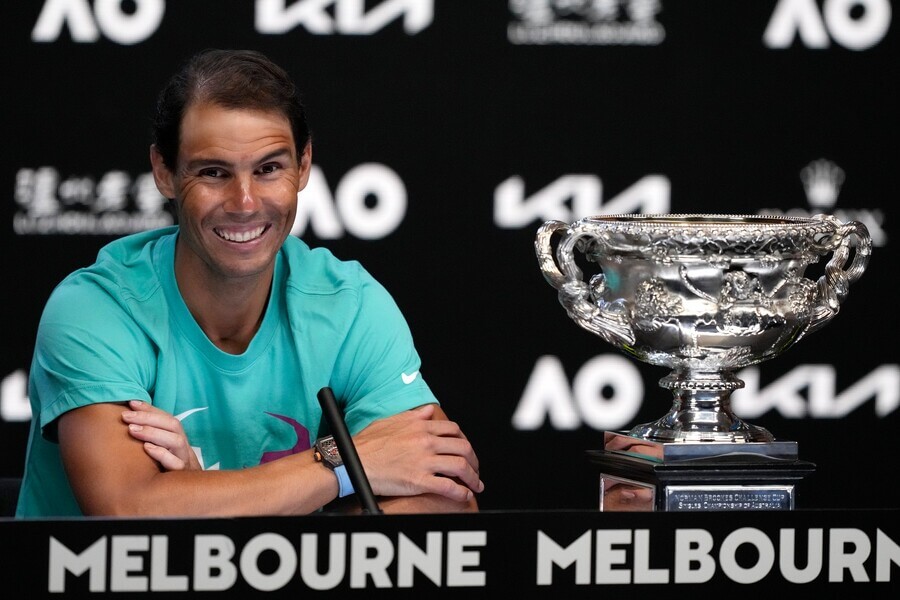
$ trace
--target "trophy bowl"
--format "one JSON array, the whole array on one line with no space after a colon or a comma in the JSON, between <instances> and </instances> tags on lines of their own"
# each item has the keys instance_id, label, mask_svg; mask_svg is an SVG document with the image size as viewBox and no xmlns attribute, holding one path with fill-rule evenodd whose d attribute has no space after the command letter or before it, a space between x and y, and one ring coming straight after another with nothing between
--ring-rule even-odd
<instances>
[{"instance_id":1,"label":"trophy bowl","mask_svg":"<svg viewBox=\"0 0 900 600\"><path fill-rule=\"evenodd\" d=\"M649 364L669 367L670 373L658 382L675 396L670 411L660 419L633 427L627 435L656 442L772 442L776 438L766 429L745 422L732 412L730 394L745 384L735 375L735 370L776 357L835 317L851 286L867 267L872 245L866 225L856 221L842 222L833 216L817 215L810 218L756 215L693 214L624 214L587 217L570 224L551 219L539 227L534 246L543 276L558 292L559 300L572 320L623 352ZM807 267L828 255L832 256L817 281L803 277ZM593 262L598 270L586 282L582 269Z\"/></svg>"}]
</instances>

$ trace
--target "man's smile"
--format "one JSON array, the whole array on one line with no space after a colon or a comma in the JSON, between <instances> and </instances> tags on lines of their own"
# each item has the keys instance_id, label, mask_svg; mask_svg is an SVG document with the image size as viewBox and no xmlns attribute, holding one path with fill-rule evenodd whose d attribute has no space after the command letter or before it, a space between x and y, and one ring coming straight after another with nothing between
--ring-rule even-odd
<instances>
[{"instance_id":1,"label":"man's smile","mask_svg":"<svg viewBox=\"0 0 900 600\"><path fill-rule=\"evenodd\" d=\"M232 242L245 243L257 239L263 234L267 227L265 226L259 226L254 229L242 231L234 230L230 230L223 228L214 228L213 231L221 238Z\"/></svg>"}]
</instances>

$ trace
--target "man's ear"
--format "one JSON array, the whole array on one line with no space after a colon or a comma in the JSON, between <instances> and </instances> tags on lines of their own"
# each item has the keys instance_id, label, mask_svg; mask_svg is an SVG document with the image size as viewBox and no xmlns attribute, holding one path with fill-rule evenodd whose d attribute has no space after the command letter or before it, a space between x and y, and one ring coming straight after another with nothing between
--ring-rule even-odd
<instances>
[{"instance_id":1,"label":"man's ear","mask_svg":"<svg viewBox=\"0 0 900 600\"><path fill-rule=\"evenodd\" d=\"M299 180L298 191L304 190L309 180L312 162L312 149L311 142L307 142L307 143L299 157Z\"/></svg>"},{"instance_id":2,"label":"man's ear","mask_svg":"<svg viewBox=\"0 0 900 600\"><path fill-rule=\"evenodd\" d=\"M175 199L175 189L173 173L165 164L162 155L153 143L150 147L150 158L154 180L159 191L166 199Z\"/></svg>"}]
</instances>

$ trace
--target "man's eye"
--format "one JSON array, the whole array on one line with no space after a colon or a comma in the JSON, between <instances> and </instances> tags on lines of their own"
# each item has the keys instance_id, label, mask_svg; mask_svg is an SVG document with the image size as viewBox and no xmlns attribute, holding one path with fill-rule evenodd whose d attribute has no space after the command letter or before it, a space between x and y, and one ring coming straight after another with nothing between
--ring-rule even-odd
<instances>
[{"instance_id":1,"label":"man's eye","mask_svg":"<svg viewBox=\"0 0 900 600\"><path fill-rule=\"evenodd\" d=\"M223 170L218 168L205 168L200 171L200 175L204 177L208 177L215 178L222 177L224 174Z\"/></svg>"},{"instance_id":2,"label":"man's eye","mask_svg":"<svg viewBox=\"0 0 900 600\"><path fill-rule=\"evenodd\" d=\"M260 167L259 172L263 174L269 174L273 173L279 169L279 165L275 164L265 164Z\"/></svg>"}]
</instances>

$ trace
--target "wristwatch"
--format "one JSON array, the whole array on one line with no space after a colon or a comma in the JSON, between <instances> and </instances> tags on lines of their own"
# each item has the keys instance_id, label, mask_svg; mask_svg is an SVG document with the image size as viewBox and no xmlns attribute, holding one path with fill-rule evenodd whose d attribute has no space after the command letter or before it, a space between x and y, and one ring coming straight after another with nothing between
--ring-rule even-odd
<instances>
[{"instance_id":1,"label":"wristwatch","mask_svg":"<svg viewBox=\"0 0 900 600\"><path fill-rule=\"evenodd\" d=\"M314 453L315 460L322 463L334 472L338 480L339 488L339 497L344 497L354 493L354 489L345 465L344 465L336 443L331 435L317 439L315 444Z\"/></svg>"}]
</instances>

